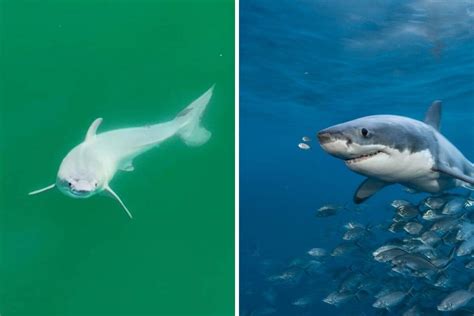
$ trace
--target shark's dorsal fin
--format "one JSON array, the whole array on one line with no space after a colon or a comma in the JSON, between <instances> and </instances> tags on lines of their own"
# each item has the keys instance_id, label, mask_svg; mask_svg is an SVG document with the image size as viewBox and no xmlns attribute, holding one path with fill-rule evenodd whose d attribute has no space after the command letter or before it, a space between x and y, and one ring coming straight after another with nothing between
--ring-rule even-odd
<instances>
[{"instance_id":1,"label":"shark's dorsal fin","mask_svg":"<svg viewBox=\"0 0 474 316\"><path fill-rule=\"evenodd\" d=\"M445 164L439 163L434 167L432 169L433 171L442 173L453 178L460 180L466 183L465 187L471 190L474 190L474 177L469 176L456 169L453 168Z\"/></svg>"},{"instance_id":2,"label":"shark's dorsal fin","mask_svg":"<svg viewBox=\"0 0 474 316\"><path fill-rule=\"evenodd\" d=\"M134 218L128 209L117 194L107 185L104 189L110 196L119 202L125 211L132 220Z\"/></svg>"},{"instance_id":3,"label":"shark's dorsal fin","mask_svg":"<svg viewBox=\"0 0 474 316\"><path fill-rule=\"evenodd\" d=\"M101 118L97 118L97 119L93 121L93 122L90 126L87 132L85 140L88 140L94 136L95 136L98 128L102 122L104 120Z\"/></svg>"},{"instance_id":4,"label":"shark's dorsal fin","mask_svg":"<svg viewBox=\"0 0 474 316\"><path fill-rule=\"evenodd\" d=\"M435 100L432 104L428 109L425 116L425 123L431 126L437 130L439 130L440 129L441 111L442 102L439 100Z\"/></svg>"},{"instance_id":5,"label":"shark's dorsal fin","mask_svg":"<svg viewBox=\"0 0 474 316\"><path fill-rule=\"evenodd\" d=\"M386 186L391 184L374 178L368 178L362 182L357 189L354 195L353 199L356 204L360 204L361 203L367 199Z\"/></svg>"}]
</instances>

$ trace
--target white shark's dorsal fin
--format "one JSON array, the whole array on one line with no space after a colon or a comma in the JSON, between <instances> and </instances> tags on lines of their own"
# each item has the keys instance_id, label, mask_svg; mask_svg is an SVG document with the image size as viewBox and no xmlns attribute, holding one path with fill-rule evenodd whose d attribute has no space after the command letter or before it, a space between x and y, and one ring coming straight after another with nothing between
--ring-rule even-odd
<instances>
[{"instance_id":1,"label":"white shark's dorsal fin","mask_svg":"<svg viewBox=\"0 0 474 316\"><path fill-rule=\"evenodd\" d=\"M392 184L373 178L368 178L362 182L357 189L354 195L353 199L356 204L360 204L361 203L389 184Z\"/></svg>"},{"instance_id":2,"label":"white shark's dorsal fin","mask_svg":"<svg viewBox=\"0 0 474 316\"><path fill-rule=\"evenodd\" d=\"M117 194L107 185L104 189L109 195L119 202L125 211L132 220L134 218L128 209Z\"/></svg>"},{"instance_id":3,"label":"white shark's dorsal fin","mask_svg":"<svg viewBox=\"0 0 474 316\"><path fill-rule=\"evenodd\" d=\"M445 164L439 163L434 167L431 169L436 172L439 172L451 177L462 181L466 183L465 188L472 190L474 190L474 177L465 174Z\"/></svg>"},{"instance_id":4,"label":"white shark's dorsal fin","mask_svg":"<svg viewBox=\"0 0 474 316\"><path fill-rule=\"evenodd\" d=\"M87 132L85 140L87 141L88 140L95 136L98 128L102 122L104 120L101 118L97 118L97 119L93 121L93 122L90 126Z\"/></svg>"},{"instance_id":5,"label":"white shark's dorsal fin","mask_svg":"<svg viewBox=\"0 0 474 316\"><path fill-rule=\"evenodd\" d=\"M27 194L29 195L35 195L49 190L54 188L55 186L55 184L52 184L44 188L30 192L30 193Z\"/></svg>"},{"instance_id":6,"label":"white shark's dorsal fin","mask_svg":"<svg viewBox=\"0 0 474 316\"><path fill-rule=\"evenodd\" d=\"M442 102L436 99L428 109L425 116L425 123L431 126L437 130L439 130L440 129L441 111Z\"/></svg>"}]
</instances>

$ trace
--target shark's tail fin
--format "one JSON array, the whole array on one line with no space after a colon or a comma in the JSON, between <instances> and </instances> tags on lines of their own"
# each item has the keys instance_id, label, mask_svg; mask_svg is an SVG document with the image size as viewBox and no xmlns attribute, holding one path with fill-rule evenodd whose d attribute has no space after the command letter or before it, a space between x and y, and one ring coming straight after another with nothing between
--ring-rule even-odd
<instances>
[{"instance_id":1,"label":"shark's tail fin","mask_svg":"<svg viewBox=\"0 0 474 316\"><path fill-rule=\"evenodd\" d=\"M211 132L201 126L200 122L204 111L212 96L214 87L214 84L210 89L184 109L176 116L175 120L179 125L180 127L177 133L188 146L198 146L203 144L208 141L211 136Z\"/></svg>"}]
</instances>

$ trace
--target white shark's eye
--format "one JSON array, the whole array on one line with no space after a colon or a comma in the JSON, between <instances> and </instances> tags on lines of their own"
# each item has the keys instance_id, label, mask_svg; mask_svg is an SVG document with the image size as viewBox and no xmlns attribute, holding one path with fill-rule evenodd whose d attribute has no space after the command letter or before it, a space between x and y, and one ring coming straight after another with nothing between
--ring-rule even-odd
<instances>
[{"instance_id":1,"label":"white shark's eye","mask_svg":"<svg viewBox=\"0 0 474 316\"><path fill-rule=\"evenodd\" d=\"M369 132L366 128L362 128L361 131L362 136L367 137L369 133Z\"/></svg>"}]
</instances>

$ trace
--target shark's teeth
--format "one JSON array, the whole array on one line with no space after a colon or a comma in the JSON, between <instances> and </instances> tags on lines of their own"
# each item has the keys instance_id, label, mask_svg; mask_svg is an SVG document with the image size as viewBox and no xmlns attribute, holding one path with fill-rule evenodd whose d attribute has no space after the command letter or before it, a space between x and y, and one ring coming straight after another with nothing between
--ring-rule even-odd
<instances>
[{"instance_id":1,"label":"shark's teeth","mask_svg":"<svg viewBox=\"0 0 474 316\"><path fill-rule=\"evenodd\" d=\"M350 164L359 162L374 156L380 153L382 153L382 151L376 151L376 152L360 156L355 158L349 159L346 160L346 163Z\"/></svg>"}]
</instances>

